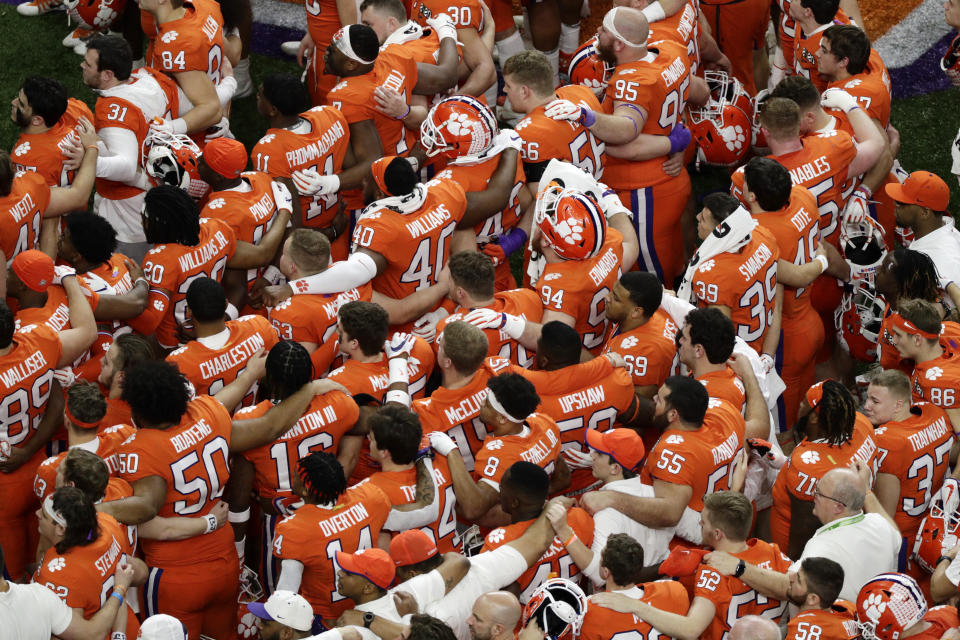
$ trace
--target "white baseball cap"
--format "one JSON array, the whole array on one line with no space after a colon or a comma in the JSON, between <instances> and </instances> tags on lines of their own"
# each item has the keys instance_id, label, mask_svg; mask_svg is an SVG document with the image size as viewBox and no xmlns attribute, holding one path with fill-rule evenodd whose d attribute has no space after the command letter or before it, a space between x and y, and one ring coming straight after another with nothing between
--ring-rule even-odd
<instances>
[{"instance_id":1,"label":"white baseball cap","mask_svg":"<svg viewBox=\"0 0 960 640\"><path fill-rule=\"evenodd\" d=\"M139 630L138 639L143 640L187 640L188 635L186 629L179 619L166 614L156 614L146 619L141 625Z\"/></svg>"},{"instance_id":2,"label":"white baseball cap","mask_svg":"<svg viewBox=\"0 0 960 640\"><path fill-rule=\"evenodd\" d=\"M312 627L314 616L312 608L305 598L290 591L278 590L273 593L265 603L251 603L247 605L249 611L260 619L274 621L300 631L310 631Z\"/></svg>"}]
</instances>

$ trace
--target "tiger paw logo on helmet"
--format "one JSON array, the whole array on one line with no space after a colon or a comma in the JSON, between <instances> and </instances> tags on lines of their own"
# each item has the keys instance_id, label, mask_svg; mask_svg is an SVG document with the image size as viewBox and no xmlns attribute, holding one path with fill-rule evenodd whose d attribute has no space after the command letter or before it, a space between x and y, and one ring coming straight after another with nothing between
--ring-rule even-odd
<instances>
[{"instance_id":1,"label":"tiger paw logo on helmet","mask_svg":"<svg viewBox=\"0 0 960 640\"><path fill-rule=\"evenodd\" d=\"M880 594L870 594L864 604L864 614L872 621L877 621L886 609L887 604L881 596Z\"/></svg>"},{"instance_id":2,"label":"tiger paw logo on helmet","mask_svg":"<svg viewBox=\"0 0 960 640\"><path fill-rule=\"evenodd\" d=\"M744 128L740 125L726 128L721 131L721 135L724 141L726 148L731 151L739 151L745 148L746 142L746 134Z\"/></svg>"},{"instance_id":3,"label":"tiger paw logo on helmet","mask_svg":"<svg viewBox=\"0 0 960 640\"><path fill-rule=\"evenodd\" d=\"M561 220L555 226L556 230L565 243L571 245L575 245L583 240L584 226L577 220Z\"/></svg>"},{"instance_id":4,"label":"tiger paw logo on helmet","mask_svg":"<svg viewBox=\"0 0 960 640\"><path fill-rule=\"evenodd\" d=\"M457 136L468 132L472 123L467 113L450 113L449 118L442 124L452 135Z\"/></svg>"}]
</instances>

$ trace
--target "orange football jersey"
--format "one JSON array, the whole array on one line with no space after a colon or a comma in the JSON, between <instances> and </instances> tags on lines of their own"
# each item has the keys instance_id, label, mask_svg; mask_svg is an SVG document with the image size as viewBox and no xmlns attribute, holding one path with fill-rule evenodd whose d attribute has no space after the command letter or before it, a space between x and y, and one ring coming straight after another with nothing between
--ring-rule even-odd
<instances>
[{"instance_id":1,"label":"orange football jersey","mask_svg":"<svg viewBox=\"0 0 960 640\"><path fill-rule=\"evenodd\" d=\"M913 397L914 402L928 402L944 409L951 409L960 407L957 391L960 387L960 353L944 349L941 357L925 362L915 364L912 375ZM954 425L955 430L960 429L959 425Z\"/></svg>"},{"instance_id":2,"label":"orange football jersey","mask_svg":"<svg viewBox=\"0 0 960 640\"><path fill-rule=\"evenodd\" d=\"M245 191L239 188L210 193L208 200L201 212L201 218L216 218L226 221L232 229L237 240L256 245L274 223L278 210L273 196L272 179L268 174L260 172L246 172L241 174L242 186L250 188ZM248 286L263 272L263 268L246 270Z\"/></svg>"},{"instance_id":3,"label":"orange football jersey","mask_svg":"<svg viewBox=\"0 0 960 640\"><path fill-rule=\"evenodd\" d=\"M300 499L292 494L291 474L296 470L298 461L314 452L322 451L336 455L341 438L355 426L359 415L359 408L350 396L336 391L313 397L304 414L290 429L274 442L246 451L240 454L254 465L255 471L254 486L259 496L272 501L279 513L290 513L284 508ZM266 400L255 405L238 410L233 417L238 421L262 417L273 405L272 401Z\"/></svg>"},{"instance_id":4,"label":"orange football jersey","mask_svg":"<svg viewBox=\"0 0 960 640\"><path fill-rule=\"evenodd\" d=\"M468 471L474 471L476 458L485 440L490 433L485 423L480 420L479 415L488 393L487 383L490 378L501 373L517 372L515 366L505 358L496 356L487 358L468 383L455 388L438 387L428 397L412 401L411 409L419 415L422 425L429 425L429 429L447 433L456 443Z\"/></svg>"},{"instance_id":5,"label":"orange football jersey","mask_svg":"<svg viewBox=\"0 0 960 640\"><path fill-rule=\"evenodd\" d=\"M854 640L860 637L860 631L856 618L856 605L844 600L838 600L828 609L814 609L802 611L792 618L787 625L787 632L784 640L811 640L818 638L837 640Z\"/></svg>"},{"instance_id":6,"label":"orange football jersey","mask_svg":"<svg viewBox=\"0 0 960 640\"><path fill-rule=\"evenodd\" d=\"M779 7L780 18L777 27L777 31L781 50L784 56L786 63L786 70L790 70L794 68L794 42L797 36L797 27L796 23L790 15L790 6L791 0L776 0Z\"/></svg>"},{"instance_id":7,"label":"orange football jersey","mask_svg":"<svg viewBox=\"0 0 960 640\"><path fill-rule=\"evenodd\" d=\"M786 464L778 474L772 490L773 504L771 515L771 534L773 541L784 547L789 544L790 508L790 495L799 500L812 502L817 481L828 471L839 466L847 466L855 458L867 464L875 471L877 467L878 449L874 436L873 426L865 416L857 412L853 433L849 441L839 446L831 445L821 440L811 442L806 439L796 446Z\"/></svg>"},{"instance_id":8,"label":"orange football jersey","mask_svg":"<svg viewBox=\"0 0 960 640\"><path fill-rule=\"evenodd\" d=\"M488 435L476 457L474 476L480 481L484 481L499 491L499 483L507 470L514 462L525 461L537 464L549 474L553 472L561 447L559 427L553 419L542 413L534 413L526 419L519 434L503 436Z\"/></svg>"},{"instance_id":9,"label":"orange football jersey","mask_svg":"<svg viewBox=\"0 0 960 640\"><path fill-rule=\"evenodd\" d=\"M750 241L736 252L724 252L702 262L694 273L691 284L698 306L722 305L728 307L738 336L757 351L761 351L766 333L772 324L776 291L779 250L775 238L763 226L757 226Z\"/></svg>"},{"instance_id":10,"label":"orange football jersey","mask_svg":"<svg viewBox=\"0 0 960 640\"><path fill-rule=\"evenodd\" d=\"M156 25L156 36L152 38L146 57L147 66L172 74L190 71L201 71L207 74L215 86L222 82L223 42L223 19L218 2L194 2L187 0L182 4L185 12L182 17Z\"/></svg>"},{"instance_id":11,"label":"orange football jersey","mask_svg":"<svg viewBox=\"0 0 960 640\"><path fill-rule=\"evenodd\" d=\"M114 295L122 295L133 289L133 283L129 271L124 263L125 256L116 252L105 262L86 272L77 274L85 293L96 294L98 300L101 294ZM97 323L97 338L89 348L87 360L78 366L74 365L74 372L78 377L95 383L102 369L102 359L113 342L115 335L125 324L119 321ZM95 302L93 295L87 295L92 308Z\"/></svg>"},{"instance_id":12,"label":"orange football jersey","mask_svg":"<svg viewBox=\"0 0 960 640\"><path fill-rule=\"evenodd\" d=\"M324 175L341 173L344 158L350 142L348 123L342 112L331 106L317 106L299 115L299 123L290 129L270 128L253 148L250 155L257 170L279 178L291 178L293 171L313 169ZM302 225L309 228L322 228L330 225L338 209L339 199L337 194L310 196L299 196L302 210Z\"/></svg>"},{"instance_id":13,"label":"orange football jersey","mask_svg":"<svg viewBox=\"0 0 960 640\"><path fill-rule=\"evenodd\" d=\"M664 40L649 45L649 50L657 56L652 62L640 61L619 65L609 79L603 106L606 113L613 113L616 103L628 103L640 108L647 114L641 133L666 136L680 120L688 99L692 62L688 56L686 46L670 40ZM648 187L670 181L672 177L665 173L662 167L664 156L647 160L636 161L607 157L603 178L605 183L619 191Z\"/></svg>"},{"instance_id":14,"label":"orange football jersey","mask_svg":"<svg viewBox=\"0 0 960 640\"><path fill-rule=\"evenodd\" d=\"M353 606L352 602L337 591L335 578L338 567L335 561L335 552L354 553L358 550L371 548L390 512L391 502L381 489L368 481L349 488L333 508L306 504L276 525L273 553L277 558L297 560L305 566L299 592L311 605L315 614L322 615L324 619L335 619L345 610Z\"/></svg>"},{"instance_id":15,"label":"orange football jersey","mask_svg":"<svg viewBox=\"0 0 960 640\"><path fill-rule=\"evenodd\" d=\"M608 228L605 242L596 256L585 260L570 260L547 264L536 284L536 289L540 294L544 310L558 311L572 317L575 322L574 327L582 337L582 347L597 356L602 350L609 323L605 316L606 297L620 277L623 254L622 235L613 228Z\"/></svg>"},{"instance_id":16,"label":"orange football jersey","mask_svg":"<svg viewBox=\"0 0 960 640\"><path fill-rule=\"evenodd\" d=\"M675 13L649 25L648 42L655 43L664 40L668 40L682 44L686 49L687 56L691 64L691 73L697 74L700 66L701 56L699 45L700 33L700 14L701 10L699 0L685 0L681 8Z\"/></svg>"},{"instance_id":17,"label":"orange football jersey","mask_svg":"<svg viewBox=\"0 0 960 640\"><path fill-rule=\"evenodd\" d=\"M88 620L105 604L113 589L115 569L122 559L133 552L124 527L108 514L98 512L97 519L100 530L99 536L89 544L73 546L61 555L53 545L47 549L33 578L34 582L44 585L62 599L69 608L82 609L82 616ZM133 610L127 606L126 634L136 634L139 629L139 623Z\"/></svg>"},{"instance_id":18,"label":"orange football jersey","mask_svg":"<svg viewBox=\"0 0 960 640\"><path fill-rule=\"evenodd\" d=\"M619 425L617 417L628 412L635 400L632 378L625 368L614 367L605 357L553 371L519 372L534 383L541 401L538 410L555 420L561 436L562 451L590 454L585 442L586 430L591 429L606 431ZM570 494L581 492L596 483L590 466L583 468L576 463L577 457L567 453L565 459L571 470L571 484L564 492ZM597 375L598 368L603 371Z\"/></svg>"},{"instance_id":19,"label":"orange football jersey","mask_svg":"<svg viewBox=\"0 0 960 640\"><path fill-rule=\"evenodd\" d=\"M236 239L230 226L222 220L207 218L200 221L199 243L194 246L175 244L158 244L145 255L143 262L143 272L151 286L147 313L152 315L148 323L143 314L129 323L136 331L149 334L154 331L161 346L171 347L178 346L177 327L186 321L186 293L190 284L197 277L208 277L221 280L229 258L236 252ZM156 314L162 314L157 321Z\"/></svg>"},{"instance_id":20,"label":"orange football jersey","mask_svg":"<svg viewBox=\"0 0 960 640\"><path fill-rule=\"evenodd\" d=\"M110 89L99 91L94 113L94 124L97 131L108 128L126 129L134 134L141 152L138 156L138 164L142 165L145 159L142 155L143 143L148 133L150 123L154 117L169 119L177 117L180 111L179 90L175 82L161 71L144 66L132 72L128 82L119 84ZM143 193L140 188L104 178L96 178L96 193L109 200L125 199Z\"/></svg>"},{"instance_id":21,"label":"orange football jersey","mask_svg":"<svg viewBox=\"0 0 960 640\"><path fill-rule=\"evenodd\" d=\"M839 235L839 216L847 201L842 188L847 179L848 167L856 156L857 151L852 137L844 132L837 130L801 138L802 149L779 156L769 156L784 165L789 171L794 185L806 187L816 198L819 215L820 238L837 246ZM743 172L742 168L732 174L731 193L742 200Z\"/></svg>"},{"instance_id":22,"label":"orange football jersey","mask_svg":"<svg viewBox=\"0 0 960 640\"><path fill-rule=\"evenodd\" d=\"M70 186L76 171L69 171L64 167L65 157L62 152L63 147L71 142L79 143L79 137L75 132L80 118L85 116L92 124L95 118L89 107L83 102L75 98L69 98L66 111L56 123L46 131L41 133L21 133L14 146L10 155L17 171L32 171L41 175L49 186Z\"/></svg>"},{"instance_id":23,"label":"orange football jersey","mask_svg":"<svg viewBox=\"0 0 960 640\"><path fill-rule=\"evenodd\" d=\"M103 460L110 475L115 477L119 472L119 458L118 453L122 444L135 432L135 428L125 424L118 424L106 428L99 432L95 440L90 443L95 446L95 450L90 449ZM38 468L34 482L34 492L41 501L55 491L57 470L65 458L68 452L64 451L43 461ZM86 445L81 446L86 449Z\"/></svg>"},{"instance_id":24,"label":"orange football jersey","mask_svg":"<svg viewBox=\"0 0 960 640\"><path fill-rule=\"evenodd\" d=\"M457 518L455 510L456 501L451 476L446 458L442 456L435 456L432 462L438 494L438 502L439 515L437 520L419 529L425 533L435 542L440 553L459 551L460 539L456 529ZM371 475L369 479L371 483L379 487L395 505L408 504L416 500L416 488L417 472L415 468L409 470L393 472L379 471Z\"/></svg>"},{"instance_id":25,"label":"orange football jersey","mask_svg":"<svg viewBox=\"0 0 960 640\"><path fill-rule=\"evenodd\" d=\"M852 24L842 9L838 9L834 19L825 25L821 25L810 34L806 34L799 28L793 42L793 75L801 75L811 80L812 84L822 93L827 87L827 80L821 76L818 70L818 58L817 53L820 48L820 42L824 31L830 26Z\"/></svg>"},{"instance_id":26,"label":"orange football jersey","mask_svg":"<svg viewBox=\"0 0 960 640\"><path fill-rule=\"evenodd\" d=\"M39 248L39 238L42 218L50 200L50 188L41 175L34 172L28 172L14 176L10 193L0 198L0 246L9 266L15 256L24 251Z\"/></svg>"},{"instance_id":27,"label":"orange football jersey","mask_svg":"<svg viewBox=\"0 0 960 640\"><path fill-rule=\"evenodd\" d=\"M43 324L58 332L62 330L70 328L69 317L69 308L65 291L58 285L50 285L47 289L47 300L42 306L22 308L16 313L17 322L21 326L32 324Z\"/></svg>"},{"instance_id":28,"label":"orange football jersey","mask_svg":"<svg viewBox=\"0 0 960 640\"><path fill-rule=\"evenodd\" d=\"M745 403L745 390L742 382L728 365L724 370L705 374L696 378L707 389L709 396L723 400L742 411Z\"/></svg>"},{"instance_id":29,"label":"orange football jersey","mask_svg":"<svg viewBox=\"0 0 960 640\"><path fill-rule=\"evenodd\" d=\"M139 429L122 445L118 454L120 462L120 477L132 484L141 479L152 476L160 477L166 483L166 494L158 515L165 517L208 515L222 495L229 477L230 442L232 423L230 414L219 401L210 396L199 396L188 403L186 412L178 425L165 429ZM153 567L184 566L199 562L216 560L235 555L231 527L223 527L211 533L176 541L144 540L142 545L147 564Z\"/></svg>"},{"instance_id":30,"label":"orange football jersey","mask_svg":"<svg viewBox=\"0 0 960 640\"><path fill-rule=\"evenodd\" d=\"M522 140L521 153L527 182L538 183L550 159L556 159L569 162L599 180L603 174L606 163L605 144L579 122L554 120L545 115L545 104L532 110L516 125L515 130ZM594 111L599 111L601 106L592 90L580 85L559 86L555 92L557 99L564 99L587 107Z\"/></svg>"},{"instance_id":31,"label":"orange football jersey","mask_svg":"<svg viewBox=\"0 0 960 640\"><path fill-rule=\"evenodd\" d=\"M659 308L645 324L626 332L621 332L619 325L612 325L603 353L613 352L621 355L626 363L626 368L632 378L635 387L648 386L660 386L671 374L677 362L676 336L679 330L669 315Z\"/></svg>"},{"instance_id":32,"label":"orange football jersey","mask_svg":"<svg viewBox=\"0 0 960 640\"><path fill-rule=\"evenodd\" d=\"M702 597L711 601L716 607L714 618L701 636L701 640L721 640L726 637L735 622L746 615L760 615L778 622L788 603L767 597L758 593L735 576L723 576L708 565L701 564L695 576L694 597ZM783 553L777 545L751 538L747 543L747 550L731 554L749 563L783 573L790 568L792 561Z\"/></svg>"},{"instance_id":33,"label":"orange football jersey","mask_svg":"<svg viewBox=\"0 0 960 640\"><path fill-rule=\"evenodd\" d=\"M745 435L745 422L738 409L716 398L710 398L705 420L702 426L695 431L684 431L673 428L666 429L650 452L641 474L644 484L651 484L655 480L690 486L693 490L689 505L690 509L699 512L703 510L703 496L729 488L729 477L736 455L742 447Z\"/></svg>"},{"instance_id":34,"label":"orange football jersey","mask_svg":"<svg viewBox=\"0 0 960 640\"><path fill-rule=\"evenodd\" d=\"M579 637L582 640L609 640L613 638L656 638L660 635L650 624L634 614L625 614L591 603L584 616ZM683 616L687 614L690 605L688 593L681 583L673 580L657 580L627 589L615 591L629 597L637 599L661 610Z\"/></svg>"},{"instance_id":35,"label":"orange football jersey","mask_svg":"<svg viewBox=\"0 0 960 640\"><path fill-rule=\"evenodd\" d=\"M54 330L42 325L28 324L20 326L13 339L13 350L0 357L0 392L2 411L0 425L2 438L11 445L24 445L35 432L44 414L53 379L53 372L57 367L62 350L61 343Z\"/></svg>"},{"instance_id":36,"label":"orange football jersey","mask_svg":"<svg viewBox=\"0 0 960 640\"><path fill-rule=\"evenodd\" d=\"M843 80L828 83L827 88L841 88L855 97L862 108L873 119L878 120L883 128L890 124L891 102L891 83L888 71L880 55L875 49L871 49L867 67L860 73ZM848 119L840 110L828 110L832 115L837 116L843 130L852 135L853 131Z\"/></svg>"},{"instance_id":37,"label":"orange football jersey","mask_svg":"<svg viewBox=\"0 0 960 640\"><path fill-rule=\"evenodd\" d=\"M314 345L311 357L314 367L314 375L318 377L325 376L339 356L339 343L336 331L339 307L348 302L357 300L370 301L372 294L372 286L368 283L360 287L336 294L304 294L292 296L274 307L267 307L268 318L281 339L292 340L305 344Z\"/></svg>"},{"instance_id":38,"label":"orange football jersey","mask_svg":"<svg viewBox=\"0 0 960 640\"><path fill-rule=\"evenodd\" d=\"M554 537L551 544L540 558L537 564L527 569L516 581L522 592L518 595L521 604L526 604L538 588L550 577L558 577L577 582L580 576L579 568L567 551L560 538ZM534 520L527 520L494 529L487 535L481 552L491 551L517 539L533 524ZM579 507L573 507L567 513L568 523L580 540L589 547L593 544L594 523L592 517Z\"/></svg>"},{"instance_id":39,"label":"orange football jersey","mask_svg":"<svg viewBox=\"0 0 960 640\"><path fill-rule=\"evenodd\" d=\"M524 213L520 206L519 193L526 181L522 163L518 162L515 175L515 181L506 207L501 211L495 213L482 222L474 226L477 242L485 243L494 241L508 230L515 227ZM437 180L452 180L461 186L466 193L483 191L487 189L489 179L496 170L501 158L500 154L476 164L464 164L448 163L445 169L436 175Z\"/></svg>"},{"instance_id":40,"label":"orange football jersey","mask_svg":"<svg viewBox=\"0 0 960 640\"><path fill-rule=\"evenodd\" d=\"M949 630L960 627L960 620L956 607L945 605L930 608L927 613L923 616L923 621L930 623L931 626L919 633L910 637L916 640L938 640Z\"/></svg>"},{"instance_id":41,"label":"orange football jersey","mask_svg":"<svg viewBox=\"0 0 960 640\"><path fill-rule=\"evenodd\" d=\"M522 288L494 293L494 303L486 308L522 317L530 321L539 323L542 317L543 305L537 293L529 289ZM530 352L518 342L510 338L498 329L485 329L484 332L488 340L488 357L498 356L509 359L512 363L529 369L534 364L534 354ZM437 322L436 332L438 337L449 323L462 319L470 311L458 307L456 312ZM435 340L433 346L436 352L438 345Z\"/></svg>"},{"instance_id":42,"label":"orange football jersey","mask_svg":"<svg viewBox=\"0 0 960 640\"><path fill-rule=\"evenodd\" d=\"M878 447L879 472L891 474L900 480L900 499L893 517L904 538L913 540L930 504L932 490L941 486L949 465L948 455L955 440L950 420L942 409L929 403L920 403L911 408L911 415L907 420L887 422L876 428L873 437Z\"/></svg>"},{"instance_id":43,"label":"orange football jersey","mask_svg":"<svg viewBox=\"0 0 960 640\"><path fill-rule=\"evenodd\" d=\"M457 29L465 29L472 28L479 32L483 30L484 20L481 4L476 0L414 0L409 12L410 18L423 27L428 27L426 20L442 13L446 13L450 17Z\"/></svg>"},{"instance_id":44,"label":"orange football jersey","mask_svg":"<svg viewBox=\"0 0 960 640\"><path fill-rule=\"evenodd\" d=\"M248 361L260 348L268 352L278 341L277 334L268 320L260 315L247 315L225 323L229 336L220 348L212 348L205 345L199 340L194 340L168 354L166 360L177 366L180 371L193 385L197 395L214 395L238 378L246 367ZM256 385L243 400L244 406L252 403Z\"/></svg>"},{"instance_id":45,"label":"orange football jersey","mask_svg":"<svg viewBox=\"0 0 960 640\"><path fill-rule=\"evenodd\" d=\"M415 212L404 214L382 206L369 206L358 219L353 234L352 253L362 247L381 254L388 262L387 268L372 280L373 289L391 298L400 299L435 284L450 255L450 240L466 209L466 196L463 187L451 180L432 180L425 185L427 192L422 206Z\"/></svg>"}]
</instances>

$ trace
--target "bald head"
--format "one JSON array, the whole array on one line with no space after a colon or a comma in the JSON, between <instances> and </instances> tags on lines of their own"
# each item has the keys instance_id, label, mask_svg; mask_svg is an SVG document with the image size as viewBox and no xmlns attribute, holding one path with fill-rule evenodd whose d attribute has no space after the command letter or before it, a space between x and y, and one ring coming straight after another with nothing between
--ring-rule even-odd
<instances>
[{"instance_id":1,"label":"bald head","mask_svg":"<svg viewBox=\"0 0 960 640\"><path fill-rule=\"evenodd\" d=\"M645 46L648 37L649 29L648 21L641 11L631 7L622 6L613 8L605 15L604 26L614 37L619 34L618 40L627 46ZM614 29L610 29L611 19Z\"/></svg>"},{"instance_id":2,"label":"bald head","mask_svg":"<svg viewBox=\"0 0 960 640\"><path fill-rule=\"evenodd\" d=\"M510 592L502 591L496 591L485 594L478 599L478 603L482 601L486 608L490 621L495 624L503 625L506 629L513 630L521 618L522 612L521 606L516 596Z\"/></svg>"},{"instance_id":3,"label":"bald head","mask_svg":"<svg viewBox=\"0 0 960 640\"><path fill-rule=\"evenodd\" d=\"M732 627L730 633L730 640L780 640L780 635L779 628L776 623L766 618L754 615L750 615L740 618Z\"/></svg>"},{"instance_id":4,"label":"bald head","mask_svg":"<svg viewBox=\"0 0 960 640\"><path fill-rule=\"evenodd\" d=\"M858 474L854 470L844 467L833 469L826 473L820 481L824 492L828 492L833 497L844 504L849 512L856 513L862 510L867 488L863 484Z\"/></svg>"}]
</instances>

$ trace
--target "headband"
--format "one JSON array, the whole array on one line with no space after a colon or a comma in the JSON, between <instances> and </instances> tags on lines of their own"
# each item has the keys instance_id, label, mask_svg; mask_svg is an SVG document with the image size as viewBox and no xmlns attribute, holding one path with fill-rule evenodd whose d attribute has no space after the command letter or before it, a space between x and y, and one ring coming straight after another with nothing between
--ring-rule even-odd
<instances>
[{"instance_id":1,"label":"headband","mask_svg":"<svg viewBox=\"0 0 960 640\"><path fill-rule=\"evenodd\" d=\"M72 424L79 428L87 430L91 429L98 428L102 422L102 418L92 422L86 422L75 417L72 413L69 407L69 402L66 402L64 410L65 416L69 419Z\"/></svg>"},{"instance_id":2,"label":"headband","mask_svg":"<svg viewBox=\"0 0 960 640\"><path fill-rule=\"evenodd\" d=\"M824 380L815 384L808 389L805 395L806 400L811 409L814 409L818 406L822 399L823 393L823 386L826 380Z\"/></svg>"},{"instance_id":3,"label":"headband","mask_svg":"<svg viewBox=\"0 0 960 640\"><path fill-rule=\"evenodd\" d=\"M617 13L622 7L615 7L605 14L602 24L605 30L615 37L618 40L628 46L639 48L645 47L647 44L647 39L640 43L635 43L628 40L618 32L614 24L615 17Z\"/></svg>"},{"instance_id":4,"label":"headband","mask_svg":"<svg viewBox=\"0 0 960 640\"><path fill-rule=\"evenodd\" d=\"M493 390L488 388L487 399L491 407L498 413L510 421L516 423L523 423L529 415L522 418L518 418L510 414L497 399Z\"/></svg>"},{"instance_id":5,"label":"headband","mask_svg":"<svg viewBox=\"0 0 960 640\"><path fill-rule=\"evenodd\" d=\"M889 317L893 326L909 334L918 335L928 339L935 340L939 339L939 333L935 334L921 329L915 326L915 325L904 318L898 313L894 313Z\"/></svg>"},{"instance_id":6,"label":"headband","mask_svg":"<svg viewBox=\"0 0 960 640\"><path fill-rule=\"evenodd\" d=\"M350 41L349 30L349 26L343 26L334 35L331 42L348 58L362 64L372 64L376 59L366 60L360 57L353 49Z\"/></svg>"},{"instance_id":7,"label":"headband","mask_svg":"<svg viewBox=\"0 0 960 640\"><path fill-rule=\"evenodd\" d=\"M371 170L374 181L380 190L384 193L392 195L386 186L385 177L385 172L387 168L398 156L386 156L374 161L371 165Z\"/></svg>"},{"instance_id":8,"label":"headband","mask_svg":"<svg viewBox=\"0 0 960 640\"><path fill-rule=\"evenodd\" d=\"M64 517L59 511L55 511L53 505L53 495L51 494L46 497L43 503L43 509L52 520L57 524L66 528L67 523Z\"/></svg>"}]
</instances>

